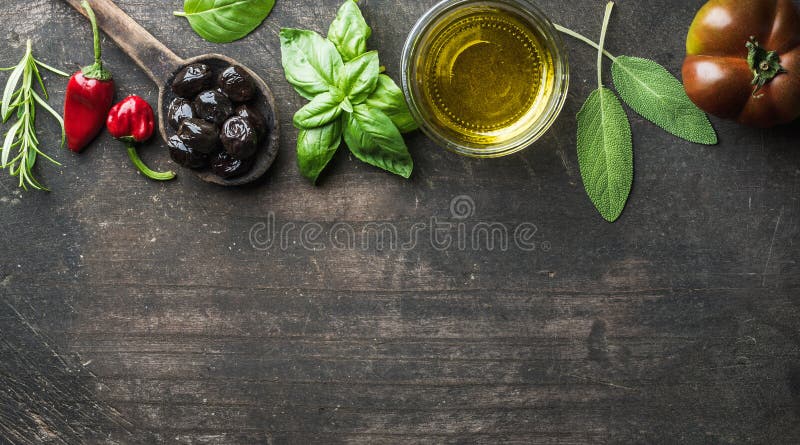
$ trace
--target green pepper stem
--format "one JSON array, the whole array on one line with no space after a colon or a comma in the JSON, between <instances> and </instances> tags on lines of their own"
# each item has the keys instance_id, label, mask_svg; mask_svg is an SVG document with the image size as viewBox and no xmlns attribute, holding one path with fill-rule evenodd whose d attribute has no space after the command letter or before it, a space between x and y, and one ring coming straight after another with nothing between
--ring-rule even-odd
<instances>
[{"instance_id":1,"label":"green pepper stem","mask_svg":"<svg viewBox=\"0 0 800 445\"><path fill-rule=\"evenodd\" d=\"M84 76L88 78L96 79L104 81L112 79L111 73L103 68L102 59L102 52L99 29L95 13L87 1L88 0L83 0L80 5L84 8L92 26L94 51L94 64L83 69Z\"/></svg>"},{"instance_id":2,"label":"green pepper stem","mask_svg":"<svg viewBox=\"0 0 800 445\"><path fill-rule=\"evenodd\" d=\"M163 172L155 172L145 165L138 155L135 145L128 143L127 148L128 156L141 173L151 179L158 181L168 181L173 179L177 176L173 171Z\"/></svg>"},{"instance_id":3,"label":"green pepper stem","mask_svg":"<svg viewBox=\"0 0 800 445\"><path fill-rule=\"evenodd\" d=\"M81 4L86 11L90 20L92 27L93 35L94 51L94 55L95 63L102 67L102 50L100 42L99 29L97 22L95 13L86 0L83 0Z\"/></svg>"},{"instance_id":4,"label":"green pepper stem","mask_svg":"<svg viewBox=\"0 0 800 445\"><path fill-rule=\"evenodd\" d=\"M587 37L581 34L563 26L558 24L554 24L555 29L562 33L581 41L594 48L598 50L601 49L599 45ZM611 60L616 62L616 57L611 53L605 49L602 49L603 54Z\"/></svg>"}]
</instances>

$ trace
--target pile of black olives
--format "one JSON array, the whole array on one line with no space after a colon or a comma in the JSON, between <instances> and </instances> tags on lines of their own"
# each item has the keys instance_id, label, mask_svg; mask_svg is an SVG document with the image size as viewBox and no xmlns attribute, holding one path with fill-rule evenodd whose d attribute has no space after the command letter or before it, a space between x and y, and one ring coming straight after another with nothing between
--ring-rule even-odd
<instances>
[{"instance_id":1,"label":"pile of black olives","mask_svg":"<svg viewBox=\"0 0 800 445\"><path fill-rule=\"evenodd\" d=\"M172 84L172 90L177 96L169 105L167 118L170 126L177 131L169 140L170 157L177 163L191 169L211 169L214 174L226 179L238 177L248 172L252 167L261 142L267 140L269 131L265 117L252 102L259 94L252 77L240 67L230 65L218 74L209 66L202 63L195 63L187 66L177 74Z\"/></svg>"}]
</instances>

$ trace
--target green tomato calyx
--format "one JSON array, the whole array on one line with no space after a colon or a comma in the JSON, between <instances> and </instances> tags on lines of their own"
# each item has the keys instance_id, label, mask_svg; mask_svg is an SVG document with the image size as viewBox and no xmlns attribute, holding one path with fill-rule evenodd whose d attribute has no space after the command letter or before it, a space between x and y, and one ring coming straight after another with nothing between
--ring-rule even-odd
<instances>
[{"instance_id":1,"label":"green tomato calyx","mask_svg":"<svg viewBox=\"0 0 800 445\"><path fill-rule=\"evenodd\" d=\"M747 58L748 64L754 75L752 83L754 86L753 96L758 98L757 94L763 87L778 75L787 72L780 63L780 57L776 51L768 51L761 47L755 37L751 36L749 41L745 44L748 50L748 54Z\"/></svg>"}]
</instances>

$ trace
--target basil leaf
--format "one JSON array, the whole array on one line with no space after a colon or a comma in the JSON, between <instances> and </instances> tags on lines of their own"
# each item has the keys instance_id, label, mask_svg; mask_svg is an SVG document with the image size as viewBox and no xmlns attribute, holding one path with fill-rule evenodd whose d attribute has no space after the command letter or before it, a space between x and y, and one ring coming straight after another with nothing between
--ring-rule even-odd
<instances>
[{"instance_id":1,"label":"basil leaf","mask_svg":"<svg viewBox=\"0 0 800 445\"><path fill-rule=\"evenodd\" d=\"M351 104L358 104L364 102L367 98L374 90L376 86L380 72L380 65L377 51L370 51L344 64L344 66L339 77L339 88L350 100Z\"/></svg>"},{"instance_id":2,"label":"basil leaf","mask_svg":"<svg viewBox=\"0 0 800 445\"><path fill-rule=\"evenodd\" d=\"M620 56L613 61L612 70L614 84L622 99L637 113L670 133L691 142L710 145L718 144L717 135L708 118L688 97L682 83L659 64L651 60L624 56Z\"/></svg>"},{"instance_id":3,"label":"basil leaf","mask_svg":"<svg viewBox=\"0 0 800 445\"><path fill-rule=\"evenodd\" d=\"M337 119L324 126L307 130L300 130L297 143L297 161L301 174L313 182L317 182L318 177L333 157L341 143L343 124L342 119Z\"/></svg>"},{"instance_id":4,"label":"basil leaf","mask_svg":"<svg viewBox=\"0 0 800 445\"><path fill-rule=\"evenodd\" d=\"M342 101L340 105L340 106L344 112L351 113L353 112L353 106L349 99L346 96Z\"/></svg>"},{"instance_id":5,"label":"basil leaf","mask_svg":"<svg viewBox=\"0 0 800 445\"><path fill-rule=\"evenodd\" d=\"M379 109L389 117L401 133L406 133L417 129L418 125L409 111L404 95L402 91L388 75L381 74L378 79L376 88L373 92L367 99L365 103L370 107Z\"/></svg>"},{"instance_id":6,"label":"basil leaf","mask_svg":"<svg viewBox=\"0 0 800 445\"><path fill-rule=\"evenodd\" d=\"M334 96L326 92L317 96L305 106L298 111L294 116L293 122L296 127L302 129L309 129L325 125L338 118L342 114L341 100L337 100Z\"/></svg>"},{"instance_id":7,"label":"basil leaf","mask_svg":"<svg viewBox=\"0 0 800 445\"><path fill-rule=\"evenodd\" d=\"M175 12L174 16L185 17L195 32L208 41L215 43L228 43L243 38L257 28L266 18L274 7L275 0L184 0L184 12Z\"/></svg>"},{"instance_id":8,"label":"basil leaf","mask_svg":"<svg viewBox=\"0 0 800 445\"><path fill-rule=\"evenodd\" d=\"M298 93L305 98L311 100L317 95L329 91L330 87L336 86L336 77L344 65L341 57L332 43L315 32L306 30L283 28L280 33L282 62L286 78Z\"/></svg>"},{"instance_id":9,"label":"basil leaf","mask_svg":"<svg viewBox=\"0 0 800 445\"><path fill-rule=\"evenodd\" d=\"M631 189L633 178L633 164L632 141L630 124L619 100L609 88L601 87L592 93L578 113L578 128L577 147L580 170L586 191L597 209L607 221L614 222L619 218L625 206Z\"/></svg>"},{"instance_id":10,"label":"basil leaf","mask_svg":"<svg viewBox=\"0 0 800 445\"><path fill-rule=\"evenodd\" d=\"M330 25L327 38L335 45L345 62L353 59L361 55L366 52L366 42L370 37L372 32L371 28L367 25L359 8L354 0L346 0L337 12L337 16Z\"/></svg>"},{"instance_id":11,"label":"basil leaf","mask_svg":"<svg viewBox=\"0 0 800 445\"><path fill-rule=\"evenodd\" d=\"M413 162L401 134L388 116L380 110L362 104L354 106L354 112L346 116L346 125L344 131L344 139L352 154L361 161L409 179L413 169Z\"/></svg>"}]
</instances>

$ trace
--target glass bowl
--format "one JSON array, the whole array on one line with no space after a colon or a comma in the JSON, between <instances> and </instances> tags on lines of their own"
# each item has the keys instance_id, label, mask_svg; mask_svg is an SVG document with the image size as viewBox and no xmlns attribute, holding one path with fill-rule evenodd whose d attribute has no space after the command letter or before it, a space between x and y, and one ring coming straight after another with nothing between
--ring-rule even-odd
<instances>
[{"instance_id":1,"label":"glass bowl","mask_svg":"<svg viewBox=\"0 0 800 445\"><path fill-rule=\"evenodd\" d=\"M569 81L569 71L568 62L561 38L550 20L529 0L444 0L425 13L414 26L404 46L402 60L402 87L412 115L426 135L439 145L462 155L478 158L493 158L509 155L528 147L544 135L558 117L566 99ZM459 127L466 128L457 117L435 111L437 107L448 113L448 108L442 105L436 105L431 92L439 90L426 88L426 77L432 64L430 54L441 50L437 43L448 30L487 11L502 12L511 15L516 23L526 27L525 32L535 37L536 45L533 51L541 68L538 78L532 77L531 82L540 82L536 96L531 98L516 120L501 129L472 125L471 132L460 132ZM499 69L487 62L487 66L481 66L481 70ZM480 43L480 30L473 37Z\"/></svg>"}]
</instances>

